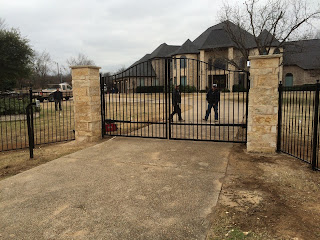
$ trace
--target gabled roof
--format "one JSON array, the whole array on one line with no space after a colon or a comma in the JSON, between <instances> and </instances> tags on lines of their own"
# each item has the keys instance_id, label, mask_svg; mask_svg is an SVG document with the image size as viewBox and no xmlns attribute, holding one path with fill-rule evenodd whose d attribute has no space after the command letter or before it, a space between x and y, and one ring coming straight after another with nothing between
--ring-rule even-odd
<instances>
[{"instance_id":1,"label":"gabled roof","mask_svg":"<svg viewBox=\"0 0 320 240\"><path fill-rule=\"evenodd\" d=\"M268 31L264 29L260 34L258 37L259 42L263 45L269 45L269 42L271 42L271 45L269 46L273 46L275 47L279 46L280 42Z\"/></svg>"},{"instance_id":2,"label":"gabled roof","mask_svg":"<svg viewBox=\"0 0 320 240\"><path fill-rule=\"evenodd\" d=\"M150 59L150 55L152 54L147 54L140 59L134 63L129 67L131 67L138 64L146 61Z\"/></svg>"},{"instance_id":3,"label":"gabled roof","mask_svg":"<svg viewBox=\"0 0 320 240\"><path fill-rule=\"evenodd\" d=\"M296 65L305 70L320 69L320 39L312 39L314 40L310 40L294 41L285 43L284 48L284 53L283 57L284 63L285 66Z\"/></svg>"},{"instance_id":4,"label":"gabled roof","mask_svg":"<svg viewBox=\"0 0 320 240\"><path fill-rule=\"evenodd\" d=\"M119 79L131 77L152 77L156 76L156 74L154 70L150 60L150 55L152 54L146 54L146 55L131 65L131 66L121 73L116 74L116 79Z\"/></svg>"},{"instance_id":5,"label":"gabled roof","mask_svg":"<svg viewBox=\"0 0 320 240\"><path fill-rule=\"evenodd\" d=\"M150 55L150 59L155 58L163 58L169 56L181 46L172 45L168 45L165 43L163 43L153 51Z\"/></svg>"},{"instance_id":6,"label":"gabled roof","mask_svg":"<svg viewBox=\"0 0 320 240\"><path fill-rule=\"evenodd\" d=\"M209 28L193 41L193 42L199 49L203 49L229 47L237 47L237 45L232 39L229 33L230 31L234 34L234 38L241 39L246 45L246 47L250 48L255 46L254 38L253 35L236 25L229 21L225 21Z\"/></svg>"},{"instance_id":7,"label":"gabled roof","mask_svg":"<svg viewBox=\"0 0 320 240\"><path fill-rule=\"evenodd\" d=\"M180 54L178 55L185 54L198 54L200 51L198 49L195 44L194 44L188 39L185 43L174 52L170 55L176 55Z\"/></svg>"}]
</instances>

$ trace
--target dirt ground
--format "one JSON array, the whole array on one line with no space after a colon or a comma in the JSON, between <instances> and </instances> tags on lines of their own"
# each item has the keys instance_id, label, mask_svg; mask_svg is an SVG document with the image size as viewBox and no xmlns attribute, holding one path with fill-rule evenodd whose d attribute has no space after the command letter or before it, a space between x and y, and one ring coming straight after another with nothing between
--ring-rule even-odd
<instances>
[{"instance_id":1,"label":"dirt ground","mask_svg":"<svg viewBox=\"0 0 320 240\"><path fill-rule=\"evenodd\" d=\"M226 177L222 180L223 185L218 203L210 217L212 223L212 227L206 239L290 239L299 240L303 239L310 240L315 239L320 239L320 172L312 171L310 165L292 157L282 154L269 155L251 154L246 153L244 145L235 145L233 154L229 156L229 163Z\"/></svg>"},{"instance_id":2,"label":"dirt ground","mask_svg":"<svg viewBox=\"0 0 320 240\"><path fill-rule=\"evenodd\" d=\"M24 149L0 152L0 180L14 175L55 159L94 145L107 140L111 137L106 137L99 142L91 143L86 142L80 143L75 141L56 143L52 144L36 145L34 152L34 158L32 159L29 158L29 148Z\"/></svg>"},{"instance_id":3,"label":"dirt ground","mask_svg":"<svg viewBox=\"0 0 320 240\"><path fill-rule=\"evenodd\" d=\"M320 172L312 171L310 165L302 162L292 157L282 154L269 155L251 154L246 153L244 145L234 144L233 153L229 157L229 162L226 177L222 181L222 189L217 206L213 209L209 219L212 224L207 236L207 240L217 240L226 239L230 240L243 239L259 239L263 240L274 239L311 240L320 238ZM0 153L0 180L62 156L93 145L95 143L85 143L79 144L75 141L70 142L38 146L34 152L35 159L30 160L28 149Z\"/></svg>"}]
</instances>

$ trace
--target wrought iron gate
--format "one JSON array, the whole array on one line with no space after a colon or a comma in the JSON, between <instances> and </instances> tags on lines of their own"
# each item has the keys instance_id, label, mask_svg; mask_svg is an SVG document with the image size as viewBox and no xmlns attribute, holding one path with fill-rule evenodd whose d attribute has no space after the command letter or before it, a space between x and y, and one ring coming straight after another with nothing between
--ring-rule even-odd
<instances>
[{"instance_id":1,"label":"wrought iron gate","mask_svg":"<svg viewBox=\"0 0 320 240\"><path fill-rule=\"evenodd\" d=\"M101 77L102 129L103 135L138 137L160 138L233 142L246 143L247 137L248 89L249 84L248 73L244 71L230 70L220 68L226 66L218 66L194 59L182 58L160 58L136 63L123 72L110 76ZM217 110L218 121L214 121L214 110L206 121L204 119L209 104L206 99L207 91L216 83L221 95ZM183 121L180 121L176 113L171 120L170 114L173 112L172 99L173 92L176 85L180 86L181 99L180 108Z\"/></svg>"}]
</instances>

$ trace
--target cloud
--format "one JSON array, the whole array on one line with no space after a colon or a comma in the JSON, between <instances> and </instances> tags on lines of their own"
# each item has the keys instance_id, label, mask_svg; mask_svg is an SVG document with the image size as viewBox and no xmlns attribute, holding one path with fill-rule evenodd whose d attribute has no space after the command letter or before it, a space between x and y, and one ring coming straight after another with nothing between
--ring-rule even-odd
<instances>
[{"instance_id":1,"label":"cloud","mask_svg":"<svg viewBox=\"0 0 320 240\"><path fill-rule=\"evenodd\" d=\"M114 71L123 66L128 66L146 54L151 52L162 43L177 45L184 43L188 38L193 40L209 27L218 23L218 13L223 1L201 0L196 1L190 0L178 0L174 1L168 0L156 1L152 0L137 0L133 1L125 0L50 0L16 0L12 1L0 0L1 12L1 17L6 20L7 25L20 29L23 36L29 38L33 48L39 52L46 50L51 56L53 60L65 65L67 59L80 53L87 55L90 59L94 60L97 65L102 67L102 71Z\"/></svg>"}]
</instances>

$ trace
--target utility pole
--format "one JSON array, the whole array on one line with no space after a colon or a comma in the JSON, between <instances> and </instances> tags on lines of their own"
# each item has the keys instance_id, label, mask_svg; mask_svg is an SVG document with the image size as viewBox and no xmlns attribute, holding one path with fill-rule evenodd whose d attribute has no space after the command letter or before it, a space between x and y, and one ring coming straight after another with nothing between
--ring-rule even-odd
<instances>
[{"instance_id":1,"label":"utility pole","mask_svg":"<svg viewBox=\"0 0 320 240\"><path fill-rule=\"evenodd\" d=\"M62 83L62 72L60 67L60 83Z\"/></svg>"},{"instance_id":2,"label":"utility pole","mask_svg":"<svg viewBox=\"0 0 320 240\"><path fill-rule=\"evenodd\" d=\"M58 62L54 62L57 64L58 76L58 80L59 78L59 66ZM60 81L61 83L61 80Z\"/></svg>"}]
</instances>

